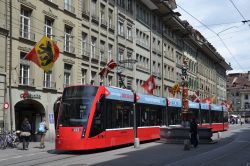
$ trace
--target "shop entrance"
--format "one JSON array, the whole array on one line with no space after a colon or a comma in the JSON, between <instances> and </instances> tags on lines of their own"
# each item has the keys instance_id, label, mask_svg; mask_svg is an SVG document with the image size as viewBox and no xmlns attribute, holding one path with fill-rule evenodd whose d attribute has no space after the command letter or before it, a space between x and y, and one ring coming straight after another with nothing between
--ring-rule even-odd
<instances>
[{"instance_id":1,"label":"shop entrance","mask_svg":"<svg viewBox=\"0 0 250 166\"><path fill-rule=\"evenodd\" d=\"M21 129L21 125L24 118L27 117L31 125L32 130L31 133L31 140L33 141L37 141L36 136L35 134L41 121L43 116L45 116L45 110L42 104L39 102L35 100L29 99L24 99L26 100L19 101L15 106L15 118L16 130L20 130Z\"/></svg>"}]
</instances>

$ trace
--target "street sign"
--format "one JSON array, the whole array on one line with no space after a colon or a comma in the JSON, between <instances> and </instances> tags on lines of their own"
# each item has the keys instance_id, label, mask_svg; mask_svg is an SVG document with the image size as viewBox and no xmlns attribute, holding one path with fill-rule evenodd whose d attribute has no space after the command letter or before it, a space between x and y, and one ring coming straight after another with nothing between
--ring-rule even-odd
<instances>
[{"instance_id":1,"label":"street sign","mask_svg":"<svg viewBox=\"0 0 250 166\"><path fill-rule=\"evenodd\" d=\"M49 122L50 124L54 124L54 114L49 114Z\"/></svg>"}]
</instances>

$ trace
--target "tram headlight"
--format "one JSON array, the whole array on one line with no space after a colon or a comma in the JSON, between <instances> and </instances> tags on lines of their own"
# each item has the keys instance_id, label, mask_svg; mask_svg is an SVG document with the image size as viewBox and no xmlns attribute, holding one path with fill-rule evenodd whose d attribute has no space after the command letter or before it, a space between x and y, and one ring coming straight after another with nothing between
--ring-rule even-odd
<instances>
[{"instance_id":1,"label":"tram headlight","mask_svg":"<svg viewBox=\"0 0 250 166\"><path fill-rule=\"evenodd\" d=\"M86 130L87 129L83 128L82 135L82 137L85 137L85 134Z\"/></svg>"}]
</instances>

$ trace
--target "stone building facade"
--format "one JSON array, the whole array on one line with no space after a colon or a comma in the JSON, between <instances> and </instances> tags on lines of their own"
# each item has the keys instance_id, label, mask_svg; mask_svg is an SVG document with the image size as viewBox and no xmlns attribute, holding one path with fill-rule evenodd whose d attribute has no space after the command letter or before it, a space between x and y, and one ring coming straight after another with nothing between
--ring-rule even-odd
<instances>
[{"instance_id":1,"label":"stone building facade","mask_svg":"<svg viewBox=\"0 0 250 166\"><path fill-rule=\"evenodd\" d=\"M244 119L250 120L250 71L247 72L249 73L237 73L229 74L227 80L226 87L227 85L227 97L230 102L231 100L233 105L231 114L234 114ZM249 120L248 123L250 122Z\"/></svg>"},{"instance_id":2,"label":"stone building facade","mask_svg":"<svg viewBox=\"0 0 250 166\"><path fill-rule=\"evenodd\" d=\"M0 17L5 22L0 25L0 92L0 104L7 102L10 106L5 109L0 109L0 117L1 127L14 130L19 129L23 118L28 117L32 125L32 130L34 134L42 117L46 116L50 129L46 139L53 140L54 136L53 106L55 101L62 93L64 87L77 84L92 84L99 85L101 81L98 73L112 58L120 65L104 79L104 85L122 86L119 79L123 79L126 88L135 90L139 92L145 92L141 85L153 74L156 79L156 88L153 95L168 97L175 97L180 98L180 94L173 96L169 93L169 89L177 82L181 82L181 70L183 59L188 59L189 63L188 75L189 75L190 94L199 89L203 98L214 95L220 96L217 102L219 103L226 98L226 70L232 69L206 39L187 22L179 18L180 13L174 12L176 5L174 0L167 1L151 0L34 0L19 0L13 1L5 0L0 2L1 12ZM32 62L25 60L25 56L42 37L43 35L47 35L57 42L60 52L59 58L50 72L46 73ZM137 63L125 63L137 60Z\"/></svg>"}]
</instances>

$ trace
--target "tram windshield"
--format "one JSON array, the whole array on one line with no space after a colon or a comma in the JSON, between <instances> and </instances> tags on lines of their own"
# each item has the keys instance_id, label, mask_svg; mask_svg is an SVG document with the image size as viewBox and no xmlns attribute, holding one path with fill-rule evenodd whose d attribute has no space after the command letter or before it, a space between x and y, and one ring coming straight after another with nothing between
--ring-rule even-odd
<instances>
[{"instance_id":1,"label":"tram windshield","mask_svg":"<svg viewBox=\"0 0 250 166\"><path fill-rule=\"evenodd\" d=\"M60 106L59 119L59 126L62 127L68 127L81 126L86 127L87 125L88 119L93 101L97 91L97 87L89 86L76 86L72 87L69 87L65 89L62 97L62 102Z\"/></svg>"}]
</instances>

